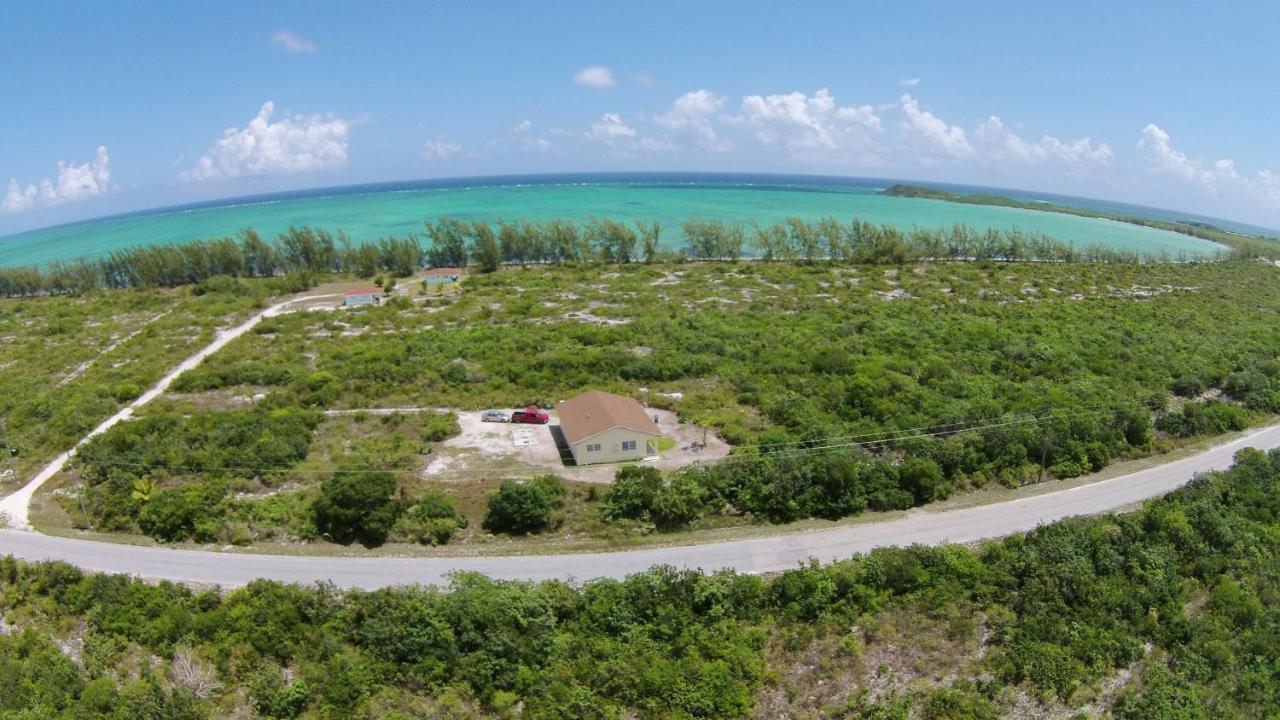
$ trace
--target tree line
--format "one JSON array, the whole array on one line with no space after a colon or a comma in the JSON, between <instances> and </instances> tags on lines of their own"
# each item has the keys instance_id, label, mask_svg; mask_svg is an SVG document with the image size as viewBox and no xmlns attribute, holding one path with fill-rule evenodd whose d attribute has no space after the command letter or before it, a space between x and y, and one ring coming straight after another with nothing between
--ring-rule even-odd
<instances>
[{"instance_id":1,"label":"tree line","mask_svg":"<svg viewBox=\"0 0 1280 720\"><path fill-rule=\"evenodd\" d=\"M845 222L829 217L811 222L793 216L780 223L765 224L691 218L681 224L682 246L672 251L661 246L662 225L659 221L639 220L629 223L609 219L488 222L450 218L425 222L425 233L355 243L345 233L307 227L291 228L268 241L250 227L231 237L120 249L96 259L82 258L36 266L0 268L0 297L82 293L98 289L172 287L196 284L214 277L263 278L302 273L339 273L367 277L383 272L406 276L424 267L468 267L489 273L504 265L656 262L662 260L738 260L752 256L763 261L828 262L856 264L895 264L923 260L965 260L1121 263L1184 261L1190 258L1095 246L1079 247L1039 233L997 229L978 230L961 224L942 228L901 228L855 220Z\"/></svg>"}]
</instances>

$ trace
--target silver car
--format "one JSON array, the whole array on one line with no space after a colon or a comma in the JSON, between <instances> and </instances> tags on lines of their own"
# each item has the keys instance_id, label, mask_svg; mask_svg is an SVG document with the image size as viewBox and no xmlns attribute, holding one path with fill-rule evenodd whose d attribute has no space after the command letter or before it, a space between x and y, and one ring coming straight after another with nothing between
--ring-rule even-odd
<instances>
[{"instance_id":1,"label":"silver car","mask_svg":"<svg viewBox=\"0 0 1280 720\"><path fill-rule=\"evenodd\" d=\"M499 410L490 410L484 412L482 415L482 422L490 422L505 423L509 422L509 417L507 413Z\"/></svg>"}]
</instances>

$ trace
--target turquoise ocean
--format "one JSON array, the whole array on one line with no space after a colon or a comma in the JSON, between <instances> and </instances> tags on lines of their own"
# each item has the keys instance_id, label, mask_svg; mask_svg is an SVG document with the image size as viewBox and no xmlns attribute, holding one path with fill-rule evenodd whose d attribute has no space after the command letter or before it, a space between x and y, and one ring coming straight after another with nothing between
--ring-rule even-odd
<instances>
[{"instance_id":1,"label":"turquoise ocean","mask_svg":"<svg viewBox=\"0 0 1280 720\"><path fill-rule=\"evenodd\" d=\"M147 211L36 230L0 238L0 266L43 264L53 260L100 256L118 249L232 235L250 226L267 238L295 225L345 232L355 241L423 233L423 221L449 216L467 220L586 219L590 217L659 220L663 225L663 244L671 249L681 247L680 223L691 217L740 222L773 223L792 215L811 220L826 216L908 227L936 228L961 223L977 229L996 228L1042 233L1080 246L1096 244L1117 248L1191 256L1215 252L1220 246L1179 234L1112 221L1045 212L883 196L878 193L897 181L855 178L733 174L644 173L522 176L450 179L329 188L227 200ZM984 192L1154 218L1205 220L1192 215L1071 197L929 183L957 191ZM1219 225L1247 233L1257 229L1211 220Z\"/></svg>"}]
</instances>

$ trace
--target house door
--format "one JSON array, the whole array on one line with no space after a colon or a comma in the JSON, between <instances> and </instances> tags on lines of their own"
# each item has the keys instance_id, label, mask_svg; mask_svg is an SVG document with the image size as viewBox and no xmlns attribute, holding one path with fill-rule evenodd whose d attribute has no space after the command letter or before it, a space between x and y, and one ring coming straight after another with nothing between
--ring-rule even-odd
<instances>
[{"instance_id":1,"label":"house door","mask_svg":"<svg viewBox=\"0 0 1280 720\"><path fill-rule=\"evenodd\" d=\"M658 453L657 447L655 441L649 440L646 444L646 456L656 456Z\"/></svg>"}]
</instances>

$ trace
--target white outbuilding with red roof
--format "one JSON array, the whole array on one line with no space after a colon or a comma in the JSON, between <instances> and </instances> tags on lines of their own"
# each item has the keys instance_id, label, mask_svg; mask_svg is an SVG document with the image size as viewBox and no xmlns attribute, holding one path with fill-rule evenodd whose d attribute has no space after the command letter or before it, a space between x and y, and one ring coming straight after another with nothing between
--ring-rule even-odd
<instances>
[{"instance_id":1,"label":"white outbuilding with red roof","mask_svg":"<svg viewBox=\"0 0 1280 720\"><path fill-rule=\"evenodd\" d=\"M349 307L368 305L378 305L383 294L383 288L375 286L369 286L355 288L348 290L344 293L344 306Z\"/></svg>"}]
</instances>

